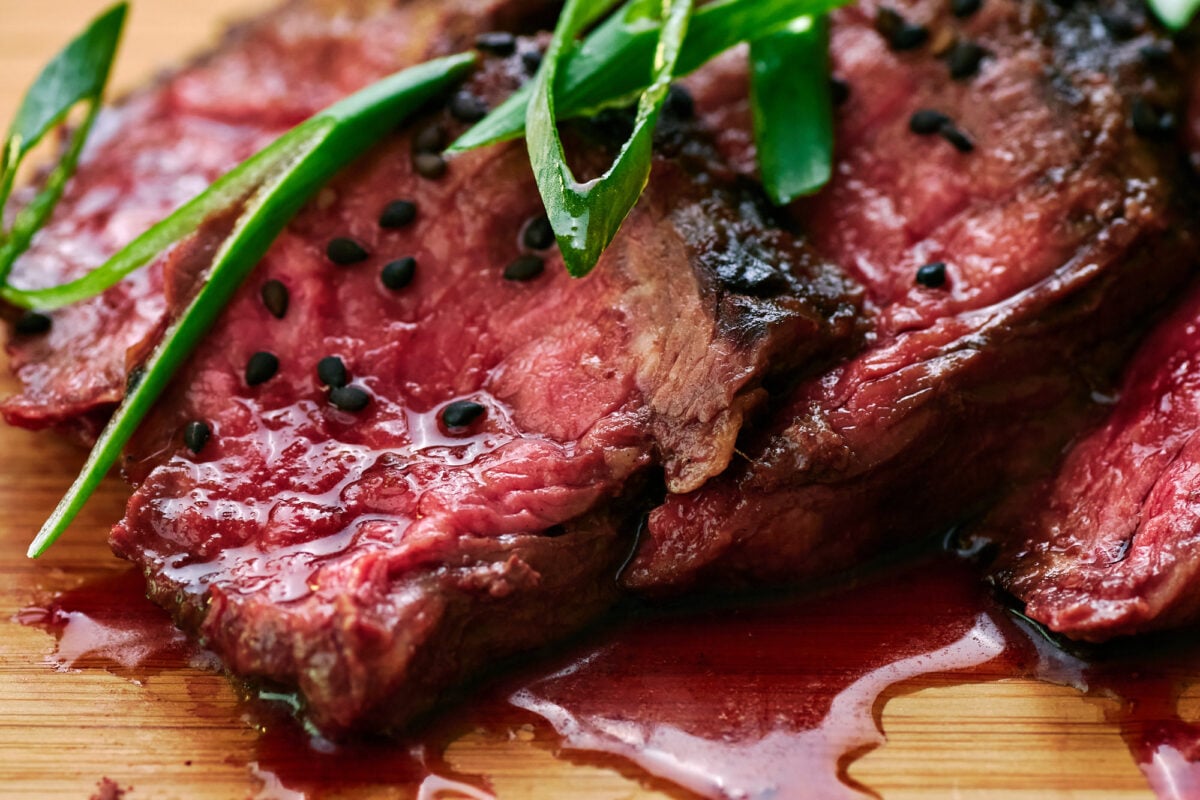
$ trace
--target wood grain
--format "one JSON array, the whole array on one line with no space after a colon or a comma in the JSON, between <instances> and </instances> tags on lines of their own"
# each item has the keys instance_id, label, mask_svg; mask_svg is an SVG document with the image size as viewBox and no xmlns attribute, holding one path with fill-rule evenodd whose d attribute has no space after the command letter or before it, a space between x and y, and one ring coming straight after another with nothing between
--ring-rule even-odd
<instances>
[{"instance_id":1,"label":"wood grain","mask_svg":"<svg viewBox=\"0 0 1200 800\"><path fill-rule=\"evenodd\" d=\"M241 717L233 691L222 677L198 670L175 670L152 676L139 685L101 670L58 672L46 661L53 645L50 635L12 622L13 615L38 595L71 587L124 566L107 551L105 530L119 516L127 489L112 480L71 530L43 561L30 562L22 555L32 533L44 519L82 461L81 450L52 436L0 428L0 621L0 799L86 799L103 775L134 788L129 799L182 798L193 800L288 796L264 790L251 765L258 735ZM1021 798L1148 798L1150 793L1099 700L1086 700L1070 690L1021 681L922 688L889 700L882 714L889 743L853 764L850 775L886 798ZM663 796L615 769L574 765L518 735L508 742L473 734L453 744L447 757L461 772L489 774L500 798L646 798ZM245 0L143 0L135 3L115 82L123 90L199 48L215 34L220 22L266 5ZM89 0L0 0L0 124L6 124L26 84L66 37L106 3ZM413 787L370 787L348 797L411 797ZM16 390L11 379L2 378L0 392Z\"/></svg>"}]
</instances>

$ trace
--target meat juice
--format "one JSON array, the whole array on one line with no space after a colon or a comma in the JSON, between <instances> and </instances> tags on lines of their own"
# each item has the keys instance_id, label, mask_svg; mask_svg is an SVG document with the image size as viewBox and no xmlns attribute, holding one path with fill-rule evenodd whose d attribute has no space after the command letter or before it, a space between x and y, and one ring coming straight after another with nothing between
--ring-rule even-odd
<instances>
[{"instance_id":1,"label":"meat juice","mask_svg":"<svg viewBox=\"0 0 1200 800\"><path fill-rule=\"evenodd\" d=\"M490 797L487 775L457 775L442 755L451 743L470 730L510 738L532 726L534 740L569 759L611 765L698 796L716 798L852 798L872 796L845 773L852 760L885 741L878 722L884 699L912 685L1033 677L1121 699L1114 720L1151 787L1162 798L1200 797L1200 728L1181 719L1176 705L1183 680L1200 670L1200 648L1178 645L1179 636L1074 652L1061 649L994 600L967 562L947 552L863 574L819 595L666 604L655 609L631 607L573 646L497 680L408 739L335 745L304 730L290 715L286 696L263 692L248 704L243 716L262 731L254 753L243 754L248 771L261 783L263 800L315 800L330 793L380 785L407 786L419 797ZM93 581L20 613L19 622L49 629L59 640L53 660L61 668L104 668L134 680L174 667L215 663L174 628L165 614L145 600L139 574L130 571Z\"/></svg>"},{"instance_id":2,"label":"meat juice","mask_svg":"<svg viewBox=\"0 0 1200 800\"><path fill-rule=\"evenodd\" d=\"M139 681L165 670L188 664L202 664L206 657L187 636L173 626L161 610L145 599L145 581L136 570L123 570L83 583L78 587L22 609L15 619L22 624L43 628L55 634L57 645L51 659L55 666L64 669L103 668L120 676Z\"/></svg>"}]
</instances>

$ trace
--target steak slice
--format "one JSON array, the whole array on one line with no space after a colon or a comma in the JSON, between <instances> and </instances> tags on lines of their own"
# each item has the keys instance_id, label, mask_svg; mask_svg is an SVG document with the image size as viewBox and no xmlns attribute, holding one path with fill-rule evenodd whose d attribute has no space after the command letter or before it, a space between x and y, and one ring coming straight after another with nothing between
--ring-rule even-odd
<instances>
[{"instance_id":1,"label":"steak slice","mask_svg":"<svg viewBox=\"0 0 1200 800\"><path fill-rule=\"evenodd\" d=\"M767 430L738 445L747 458L695 493L670 497L652 515L638 554L623 579L628 587L656 593L704 583L733 584L791 580L847 567L883 548L947 529L979 513L1010 487L1056 462L1061 448L1097 413L1095 393L1113 382L1139 324L1195 268L1194 211L1182 182L1186 162L1180 147L1161 128L1139 136L1129 123L1134 100L1162 109L1179 108L1180 87L1142 60L1140 49L1157 37L1132 6L1077 4L1068 12L1053 4L989 0L976 15L956 22L943 2L916 2L894 6L904 18L928 26L931 46L892 52L879 32L882 7L868 3L838 12L833 31L834 66L851 91L839 117L836 177L822 195L791 209L818 251L860 278L877 313L866 350L825 374L801 383L780 406ZM711 73L693 81L699 107L720 100L712 116L732 161L747 165L744 108L728 101L727 79L706 85ZM975 77L957 81L930 48L954 40L974 42L987 52ZM965 154L937 134L919 135L909 127L920 109L942 111L975 147ZM913 280L920 265L944 262L946 284L929 288ZM1101 19L1133 20L1134 35Z\"/></svg>"},{"instance_id":2,"label":"steak slice","mask_svg":"<svg viewBox=\"0 0 1200 800\"><path fill-rule=\"evenodd\" d=\"M1057 475L1006 502L974 532L981 549L986 542L996 546L996 559L991 566L992 580L1026 604L1026 615L1071 638L1096 641L1194 622L1200 609L1196 580L1200 567L1200 509L1196 491L1200 462L1200 290L1194 289L1183 305L1151 334L1127 369L1118 400L1104 422L1072 447Z\"/></svg>"},{"instance_id":3,"label":"steak slice","mask_svg":"<svg viewBox=\"0 0 1200 800\"><path fill-rule=\"evenodd\" d=\"M1195 490L1198 471L1197 433L1200 429L1200 288L1195 287L1174 314L1157 326L1128 366L1106 420L1073 445L1055 474L1015 495L971 532L975 548L991 557L990 574L992 581L1025 603L1025 614L1064 636L1093 642L1192 623L1200 610L1200 593L1193 588L1199 567L1196 557L1200 519ZM1200 149L1200 81L1192 68L1186 134L1194 166Z\"/></svg>"},{"instance_id":4,"label":"steak slice","mask_svg":"<svg viewBox=\"0 0 1200 800\"><path fill-rule=\"evenodd\" d=\"M388 6L369 0L343 0L337 3L294 0L279 10L230 31L219 53L185 68L101 114L81 165L50 224L43 228L12 273L13 284L33 288L59 284L92 269L216 178L285 131L341 97L389 73L433 57L469 48L479 31L513 28L554 4L539 0L409 0ZM135 274L100 297L53 312L53 329L45 335L12 338L7 346L12 367L24 386L22 392L4 402L0 409L8 423L30 428L57 426L92 438L123 394L127 371L126 352L154 333L165 312L160 263Z\"/></svg>"},{"instance_id":5,"label":"steak slice","mask_svg":"<svg viewBox=\"0 0 1200 800\"><path fill-rule=\"evenodd\" d=\"M568 278L556 250L538 251L545 270L516 281L506 268L529 253L522 230L544 213L521 142L456 157L441 178L421 177L413 155L435 125L453 136L455 123L443 109L396 134L325 187L278 239L128 447L123 469L137 489L111 539L113 550L145 570L151 595L239 674L299 688L311 720L327 733L400 727L485 666L576 629L610 605L648 491L688 491L727 468L742 423L766 397L762 382L831 359L857 336L859 290L790 234L769 223L758 192L724 169L701 131L678 119L671 136L681 155L656 157L648 189L595 272L584 280ZM526 76L520 55L488 61L464 90L494 104ZM177 302L215 233L207 230L166 258L160 282ZM318 376L317 364L330 355L341 359L367 406L339 401ZM204 61L205 79L229 87L243 69L237 47L228 62L220 51ZM416 203L416 221L402 228L380 226L381 211L398 198ZM282 320L270 312L259 295L268 280L284 283L290 299ZM412 282L389 288L380 277L385 264L414 257ZM276 355L279 369L265 381L248 381L247 365L258 351ZM353 238L366 255L340 266L326 254L336 238ZM159 91L198 91L187 70ZM265 60L283 84L296 66L281 58ZM200 445L184 431L201 422L212 436ZM287 29L286 10L269 24Z\"/></svg>"}]
</instances>

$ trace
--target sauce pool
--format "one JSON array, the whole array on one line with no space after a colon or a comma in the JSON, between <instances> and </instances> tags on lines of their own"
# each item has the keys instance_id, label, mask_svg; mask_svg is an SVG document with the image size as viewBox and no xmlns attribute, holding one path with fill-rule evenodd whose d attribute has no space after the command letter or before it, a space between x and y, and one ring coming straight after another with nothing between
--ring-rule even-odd
<instances>
[{"instance_id":1,"label":"sauce pool","mask_svg":"<svg viewBox=\"0 0 1200 800\"><path fill-rule=\"evenodd\" d=\"M305 733L280 703L251 702L246 714L262 732L245 765L262 786L258 799L311 800L357 787L387 785L411 787L416 797L491 797L487 775L457 775L443 757L450 743L471 730L512 738L532 724L535 738L573 758L636 769L699 796L735 800L873 797L845 774L851 761L885 741L878 722L883 701L907 685L1033 677L1121 699L1115 721L1151 788L1162 798L1200 797L1200 728L1180 718L1176 704L1184 680L1200 674L1200 647L1177 644L1188 634L1073 653L1057 648L995 601L969 564L946 552L858 576L841 588L817 595L632 608L572 646L493 682L411 739L336 745ZM141 575L130 571L80 586L20 613L18 621L48 629L59 638L53 661L58 668L105 668L131 679L184 665L213 665L144 596Z\"/></svg>"}]
</instances>

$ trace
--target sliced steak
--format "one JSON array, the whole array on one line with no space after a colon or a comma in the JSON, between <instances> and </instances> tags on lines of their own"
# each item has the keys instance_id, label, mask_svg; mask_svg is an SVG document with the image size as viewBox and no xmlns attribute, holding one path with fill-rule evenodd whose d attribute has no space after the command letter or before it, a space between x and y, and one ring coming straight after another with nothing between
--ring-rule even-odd
<instances>
[{"instance_id":1,"label":"sliced steak","mask_svg":"<svg viewBox=\"0 0 1200 800\"><path fill-rule=\"evenodd\" d=\"M638 555L623 578L627 586L653 592L707 583L737 584L789 580L847 567L882 548L938 532L976 515L1011 485L1043 470L1097 410L1093 395L1113 382L1140 321L1180 285L1196 263L1195 216L1184 195L1185 157L1166 126L1138 133L1130 122L1135 103L1176 111L1181 103L1179 86L1144 60L1139 50L1155 38L1134 7L1076 4L1067 12L1053 4L988 0L976 14L959 22L944 2L905 3L892 9L929 30L928 44L909 50L891 50L879 22L889 17L871 2L838 13L833 32L834 69L850 88L839 114L837 167L834 181L819 197L791 209L819 251L859 277L877 311L869 346L855 358L791 391L766 431L738 446L747 457L696 493L671 497L653 513ZM710 115L732 160L747 166L744 112L728 99L728 81L708 73L691 83L701 110L723 101ZM957 80L933 49L956 40L985 48L977 76ZM962 149L914 114L939 111L974 144L970 153ZM945 282L916 280L920 266L944 263ZM1136 33L1102 21L1115 15L1131 21ZM726 72L742 69L727 58Z\"/></svg>"},{"instance_id":2,"label":"sliced steak","mask_svg":"<svg viewBox=\"0 0 1200 800\"><path fill-rule=\"evenodd\" d=\"M768 223L758 190L734 178L699 129L677 128L682 156L656 158L647 191L595 272L583 281L568 277L555 249L529 252L523 230L543 212L522 142L454 158L437 178L413 158L435 124L453 135L451 114L439 110L392 137L325 187L276 242L127 449L124 472L137 489L111 538L114 551L144 568L153 598L170 609L238 674L300 688L311 719L328 733L402 726L483 667L575 629L607 607L617 595L616 571L630 550L645 495L663 482L669 491L690 491L727 467L744 420L765 398L764 381L830 361L858 335L858 289L788 233ZM488 62L463 90L494 104L526 77L520 56ZM169 298L182 294L211 231L166 258L161 279ZM206 80L228 87L242 69L237 47L227 65L221 52L204 62ZM396 199L414 202L417 217L402 228L379 221ZM270 280L287 288L286 310L261 298ZM295 66L280 58L268 61L282 83ZM271 23L286 30L287 12Z\"/></svg>"},{"instance_id":3,"label":"sliced steak","mask_svg":"<svg viewBox=\"0 0 1200 800\"><path fill-rule=\"evenodd\" d=\"M991 575L998 584L1024 602L1028 616L1069 637L1091 641L1171 627L1194 621L1200 611L1200 593L1196 583L1200 568L1200 506L1197 489L1200 472L1200 291L1194 290L1181 308L1154 331L1125 373L1119 399L1104 423L1074 446L1054 479L1015 496L989 517L975 534L978 545L993 544L998 552Z\"/></svg>"},{"instance_id":4,"label":"sliced steak","mask_svg":"<svg viewBox=\"0 0 1200 800\"><path fill-rule=\"evenodd\" d=\"M1070 638L1095 641L1193 623L1200 612L1200 594L1195 588L1200 510L1196 504L1197 438L1200 426L1200 288L1194 286L1178 309L1154 329L1128 366L1106 419L1071 448L1055 475L1016 494L971 531L974 547L991 558L990 579L1022 602L1029 617ZM1200 146L1200 81L1191 70L1187 139L1195 165Z\"/></svg>"},{"instance_id":5,"label":"sliced steak","mask_svg":"<svg viewBox=\"0 0 1200 800\"><path fill-rule=\"evenodd\" d=\"M39 233L32 248L13 270L14 285L40 287L61 283L93 268L220 175L295 124L339 98L395 70L471 46L477 32L511 28L554 5L544 0L410 0L388 6L368 0L344 0L338 3L296 0L278 11L230 32L218 55L187 67L102 114L77 177L71 182L53 221ZM136 274L98 298L54 312L52 329L46 334L15 338L7 345L12 366L23 385L22 393L5 401L0 409L8 423L33 428L60 426L91 438L125 391L126 353L154 331L165 312L160 263Z\"/></svg>"}]
</instances>

